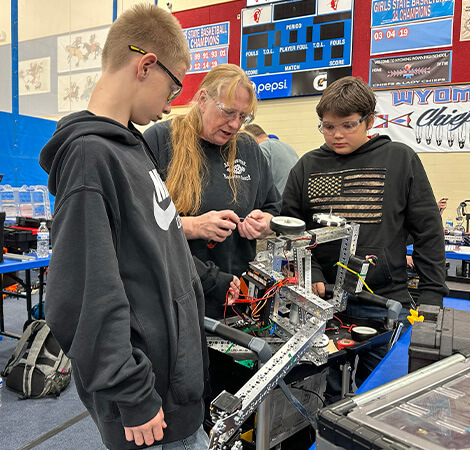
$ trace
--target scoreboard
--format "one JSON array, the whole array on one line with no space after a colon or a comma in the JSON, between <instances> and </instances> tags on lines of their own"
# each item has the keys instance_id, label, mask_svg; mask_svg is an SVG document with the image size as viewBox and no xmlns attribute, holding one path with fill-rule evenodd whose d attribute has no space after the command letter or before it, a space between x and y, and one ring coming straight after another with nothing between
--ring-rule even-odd
<instances>
[{"instance_id":1,"label":"scoreboard","mask_svg":"<svg viewBox=\"0 0 470 450\"><path fill-rule=\"evenodd\" d=\"M329 69L345 68L351 66L352 43L352 0L299 0L258 6L242 10L241 65L253 82L263 83L276 82L282 74L296 74L296 78L303 77L296 72L310 72L322 73L325 79ZM280 97L318 93L313 86L311 91L299 92L279 92ZM350 73L350 69L340 71L346 75ZM312 78L312 74L304 73L305 77Z\"/></svg>"}]
</instances>

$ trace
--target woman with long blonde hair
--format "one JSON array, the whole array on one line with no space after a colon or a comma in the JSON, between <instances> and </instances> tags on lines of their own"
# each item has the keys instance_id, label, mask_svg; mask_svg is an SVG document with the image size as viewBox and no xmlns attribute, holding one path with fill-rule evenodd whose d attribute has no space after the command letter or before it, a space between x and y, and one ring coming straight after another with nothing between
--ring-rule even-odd
<instances>
[{"instance_id":1,"label":"woman with long blonde hair","mask_svg":"<svg viewBox=\"0 0 470 450\"><path fill-rule=\"evenodd\" d=\"M248 262L255 258L256 241L270 233L269 223L272 216L279 214L280 196L275 187L267 161L253 138L246 133L240 132L240 128L254 118L257 102L255 92L247 75L240 67L232 64L222 64L212 69L203 80L187 114L153 126L143 134L157 159L168 190L181 216L182 224L193 255L205 262L212 261L223 271L238 277L248 268ZM224 298L217 301L218 316L223 310Z\"/></svg>"}]
</instances>

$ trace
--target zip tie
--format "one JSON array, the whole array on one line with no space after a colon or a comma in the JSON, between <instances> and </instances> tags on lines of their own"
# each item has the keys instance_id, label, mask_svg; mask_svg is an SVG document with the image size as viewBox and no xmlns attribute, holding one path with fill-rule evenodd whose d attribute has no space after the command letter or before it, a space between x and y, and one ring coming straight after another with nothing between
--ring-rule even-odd
<instances>
[{"instance_id":1,"label":"zip tie","mask_svg":"<svg viewBox=\"0 0 470 450\"><path fill-rule=\"evenodd\" d=\"M288 355L290 357L291 361L291 365L293 366L294 364L294 360L290 352Z\"/></svg>"},{"instance_id":2,"label":"zip tie","mask_svg":"<svg viewBox=\"0 0 470 450\"><path fill-rule=\"evenodd\" d=\"M334 264L334 266L338 265L344 268L357 276L363 283L367 290L371 293L373 293L373 292L367 284L364 279L362 275L357 272L354 271L345 265L340 262L338 262Z\"/></svg>"}]
</instances>

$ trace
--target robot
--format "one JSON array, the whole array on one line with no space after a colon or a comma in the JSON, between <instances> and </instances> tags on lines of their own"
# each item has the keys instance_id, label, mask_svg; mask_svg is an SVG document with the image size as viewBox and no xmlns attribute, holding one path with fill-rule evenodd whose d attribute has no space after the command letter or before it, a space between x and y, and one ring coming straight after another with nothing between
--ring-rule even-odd
<instances>
[{"instance_id":1,"label":"robot","mask_svg":"<svg viewBox=\"0 0 470 450\"><path fill-rule=\"evenodd\" d=\"M257 409L256 449L267 449L277 444L280 438L270 436L269 420L273 390L278 386L305 419L305 424L315 425L315 420L290 391L283 379L300 361L312 367L322 367L327 363L329 356L328 345L330 340L325 334L326 323L337 313L346 309L348 293L363 296L388 309L388 315L383 328L391 335L397 336L397 319L401 309L401 303L363 292L363 288L370 260L356 257L355 252L359 229L359 224L347 224L345 219L335 215L331 214L318 214L313 217L323 227L305 232L305 223L298 219L287 217L274 217L271 222L271 229L276 233L277 237L268 241L266 251L260 252L242 278L242 290L245 294L247 307L240 320L257 333L256 338L236 330L236 321L226 325L206 317L206 331L216 335L208 338L209 346L224 352L241 353L245 351L254 352L260 362L259 369L234 395L224 390L211 402L210 413L214 425L211 432L209 449L242 449L243 445L240 439L242 426ZM311 250L318 245L335 240L341 240L341 244L336 281L329 300L322 299L312 291L311 272ZM326 375L322 375L320 383L326 385Z\"/></svg>"}]
</instances>

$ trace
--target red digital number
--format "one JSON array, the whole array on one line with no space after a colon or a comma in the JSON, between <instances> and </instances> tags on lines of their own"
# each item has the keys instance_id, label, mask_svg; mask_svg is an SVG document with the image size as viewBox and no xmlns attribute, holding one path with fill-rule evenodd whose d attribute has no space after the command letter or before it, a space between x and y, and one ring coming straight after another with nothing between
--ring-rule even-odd
<instances>
[{"instance_id":1,"label":"red digital number","mask_svg":"<svg viewBox=\"0 0 470 450\"><path fill-rule=\"evenodd\" d=\"M375 41L379 41L383 39L383 32L381 31L376 31L375 33L374 31L373 37Z\"/></svg>"},{"instance_id":2,"label":"red digital number","mask_svg":"<svg viewBox=\"0 0 470 450\"><path fill-rule=\"evenodd\" d=\"M406 27L404 27L399 29L398 34L399 37L407 37L409 34L409 29Z\"/></svg>"}]
</instances>

